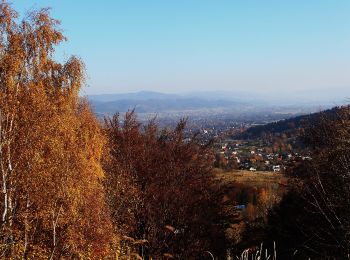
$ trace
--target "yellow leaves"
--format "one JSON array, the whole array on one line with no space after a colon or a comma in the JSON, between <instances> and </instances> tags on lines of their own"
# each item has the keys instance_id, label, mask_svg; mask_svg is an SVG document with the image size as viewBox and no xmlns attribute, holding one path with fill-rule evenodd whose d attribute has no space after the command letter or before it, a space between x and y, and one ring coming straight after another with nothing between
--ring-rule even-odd
<instances>
[{"instance_id":1,"label":"yellow leaves","mask_svg":"<svg viewBox=\"0 0 350 260\"><path fill-rule=\"evenodd\" d=\"M50 248L49 252L43 253L47 257L51 253L53 242L53 221L52 212L57 212L58 208L62 208L58 221L55 235L60 242L59 246L67 247L72 255L83 252L89 244L93 256L104 254L112 237L109 216L105 210L103 189L100 183L103 173L100 163L103 148L105 141L97 121L86 102L80 102L78 92L83 83L84 69L82 62L76 56L61 65L52 59L55 45L65 39L58 27L58 22L50 17L48 9L33 12L23 24L16 24L13 11L7 3L0 3L0 28L3 38L0 38L0 45L4 51L0 57L0 80L2 84L0 91L0 110L5 111L8 117L1 117L1 125L10 125L10 119L14 118L13 127L10 134L6 136L9 143L10 152L3 150L3 154L10 157L13 161L14 169L11 175L13 187L9 187L13 201L17 203L15 226L21 227L25 222L36 223L36 232L28 234L36 241L42 241L42 245L32 244L29 248ZM19 229L16 235L16 241L22 241L25 236L23 229ZM62 248L58 248L54 251L59 253ZM30 198L30 204L25 202ZM5 137L1 131L1 137Z\"/></svg>"}]
</instances>

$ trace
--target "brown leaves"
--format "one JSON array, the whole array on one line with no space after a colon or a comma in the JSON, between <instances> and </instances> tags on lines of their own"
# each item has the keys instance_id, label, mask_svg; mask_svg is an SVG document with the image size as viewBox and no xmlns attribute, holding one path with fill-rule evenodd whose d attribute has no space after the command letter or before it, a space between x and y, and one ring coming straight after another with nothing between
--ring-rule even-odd
<instances>
[{"instance_id":1,"label":"brown leaves","mask_svg":"<svg viewBox=\"0 0 350 260\"><path fill-rule=\"evenodd\" d=\"M106 180L105 185L115 227L131 237L148 240L147 248L150 255L154 257L162 257L165 250L172 252L182 259L190 254L202 249L204 239L198 239L197 235L203 237L206 232L210 233L210 229L206 226L210 217L210 194L212 173L211 172L211 160L207 160L209 152L208 148L201 146L194 141L185 143L183 139L185 123L181 121L176 129L160 131L154 121L143 127L138 122L134 113L130 112L121 120L117 114L112 119L106 120L106 132L109 138L108 143L108 152L104 158L110 158L103 164L106 172Z\"/></svg>"}]
</instances>

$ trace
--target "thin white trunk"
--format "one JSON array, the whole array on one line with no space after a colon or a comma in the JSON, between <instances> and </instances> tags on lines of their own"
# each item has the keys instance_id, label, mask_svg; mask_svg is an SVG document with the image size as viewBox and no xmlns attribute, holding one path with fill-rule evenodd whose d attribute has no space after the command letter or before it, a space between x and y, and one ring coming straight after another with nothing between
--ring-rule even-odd
<instances>
[{"instance_id":1,"label":"thin white trunk","mask_svg":"<svg viewBox=\"0 0 350 260\"><path fill-rule=\"evenodd\" d=\"M2 232L4 232L4 240L5 244L12 244L13 238L13 233L12 231L13 225L14 203L13 197L14 189L12 181L13 176L12 153L11 149L13 132L14 118L14 113L7 113L6 117L4 117L2 112L0 109L0 159L1 175L3 199L2 220Z\"/></svg>"},{"instance_id":2,"label":"thin white trunk","mask_svg":"<svg viewBox=\"0 0 350 260\"><path fill-rule=\"evenodd\" d=\"M53 259L57 244L56 231L56 229L61 210L62 210L62 206L60 206L58 211L56 215L55 211L55 207L53 210L52 215L52 219L53 235L53 247L52 252L50 258L50 260Z\"/></svg>"},{"instance_id":3,"label":"thin white trunk","mask_svg":"<svg viewBox=\"0 0 350 260\"><path fill-rule=\"evenodd\" d=\"M8 209L8 195L6 181L6 175L3 171L2 175L3 179L3 185L4 201L4 207L2 216L2 220L3 224L7 221L6 220Z\"/></svg>"}]
</instances>

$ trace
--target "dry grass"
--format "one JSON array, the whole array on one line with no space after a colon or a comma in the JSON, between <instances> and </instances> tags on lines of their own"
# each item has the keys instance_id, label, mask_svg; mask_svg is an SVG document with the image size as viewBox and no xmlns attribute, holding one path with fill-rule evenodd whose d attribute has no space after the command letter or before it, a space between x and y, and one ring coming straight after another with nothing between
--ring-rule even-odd
<instances>
[{"instance_id":1,"label":"dry grass","mask_svg":"<svg viewBox=\"0 0 350 260\"><path fill-rule=\"evenodd\" d=\"M244 170L240 170L224 171L219 169L215 169L214 172L215 175L222 185L235 183L239 183L244 184L250 186L264 186L268 185L277 184L284 186L287 186L288 178L284 175L279 173L263 171L259 171L253 172Z\"/></svg>"}]
</instances>

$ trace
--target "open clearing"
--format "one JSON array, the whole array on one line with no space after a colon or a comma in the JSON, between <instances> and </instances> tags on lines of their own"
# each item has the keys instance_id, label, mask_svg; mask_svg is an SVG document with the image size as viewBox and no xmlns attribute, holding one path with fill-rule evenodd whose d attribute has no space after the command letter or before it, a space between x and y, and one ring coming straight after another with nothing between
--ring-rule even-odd
<instances>
[{"instance_id":1,"label":"open clearing","mask_svg":"<svg viewBox=\"0 0 350 260\"><path fill-rule=\"evenodd\" d=\"M225 185L234 183L238 183L243 184L249 186L268 186L276 184L280 186L287 186L288 181L288 177L280 173L264 171L258 171L254 172L243 170L239 170L225 171L218 169L214 169L214 173L222 185Z\"/></svg>"}]
</instances>

